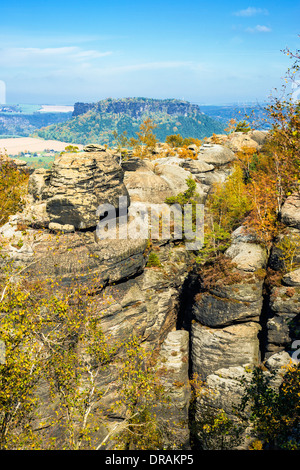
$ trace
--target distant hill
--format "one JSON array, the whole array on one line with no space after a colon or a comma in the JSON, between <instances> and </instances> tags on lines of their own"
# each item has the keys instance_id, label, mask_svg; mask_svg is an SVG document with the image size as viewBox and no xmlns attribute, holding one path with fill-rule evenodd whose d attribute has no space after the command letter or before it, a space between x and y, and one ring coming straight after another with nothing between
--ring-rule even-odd
<instances>
[{"instance_id":1,"label":"distant hill","mask_svg":"<svg viewBox=\"0 0 300 470\"><path fill-rule=\"evenodd\" d=\"M62 123L51 125L35 131L32 136L48 139L61 140L65 142L85 144L92 143L114 145L114 138L111 132L115 130L120 134L126 132L128 138L135 137L143 120L149 117L157 124L155 133L159 141L164 141L169 134L179 134L183 137L191 137L200 139L210 136L214 133L224 133L224 123L202 113L201 108L186 101L171 99L165 100L142 98L109 99L111 98L94 103L75 103L72 118Z\"/></svg>"},{"instance_id":2,"label":"distant hill","mask_svg":"<svg viewBox=\"0 0 300 470\"><path fill-rule=\"evenodd\" d=\"M54 124L63 122L72 117L72 111L68 112L61 112L51 111L47 112L47 106L45 111L38 105L0 105L0 138L3 136L12 136L14 135L26 137L33 133L37 129Z\"/></svg>"},{"instance_id":3,"label":"distant hill","mask_svg":"<svg viewBox=\"0 0 300 470\"><path fill-rule=\"evenodd\" d=\"M218 105L202 105L201 108L204 113L209 116L227 125L231 119L235 119L237 122L245 120L254 128L259 129L267 129L271 126L269 114L266 109L269 103L253 103L251 104L235 104L216 106Z\"/></svg>"}]
</instances>

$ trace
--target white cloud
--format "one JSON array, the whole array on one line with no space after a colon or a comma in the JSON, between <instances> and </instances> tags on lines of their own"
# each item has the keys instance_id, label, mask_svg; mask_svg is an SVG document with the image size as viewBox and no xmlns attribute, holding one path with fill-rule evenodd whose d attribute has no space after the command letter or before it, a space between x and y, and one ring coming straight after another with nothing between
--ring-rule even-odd
<instances>
[{"instance_id":1,"label":"white cloud","mask_svg":"<svg viewBox=\"0 0 300 470\"><path fill-rule=\"evenodd\" d=\"M246 32L253 33L268 33L272 31L272 29L271 28L264 25L258 25L253 28L250 28L250 27L246 29Z\"/></svg>"},{"instance_id":2,"label":"white cloud","mask_svg":"<svg viewBox=\"0 0 300 470\"><path fill-rule=\"evenodd\" d=\"M232 13L236 16L243 17L250 17L258 15L268 15L269 13L267 9L257 8L253 7L249 7L246 9L242 10Z\"/></svg>"},{"instance_id":3,"label":"white cloud","mask_svg":"<svg viewBox=\"0 0 300 470\"><path fill-rule=\"evenodd\" d=\"M84 62L88 60L93 60L110 55L111 55L111 51L101 52L94 50L84 50L78 47L71 46L69 47L41 48L25 48L20 47L12 48L6 48L0 49L0 61L2 66L11 67L35 67L33 66L42 67L47 67L71 64Z\"/></svg>"}]
</instances>

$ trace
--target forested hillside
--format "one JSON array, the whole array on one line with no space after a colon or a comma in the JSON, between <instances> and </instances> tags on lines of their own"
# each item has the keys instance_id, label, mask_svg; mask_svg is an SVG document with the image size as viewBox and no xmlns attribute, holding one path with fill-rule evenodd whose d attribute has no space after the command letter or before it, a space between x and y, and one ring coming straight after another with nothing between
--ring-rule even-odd
<instances>
[{"instance_id":1,"label":"forested hillside","mask_svg":"<svg viewBox=\"0 0 300 470\"><path fill-rule=\"evenodd\" d=\"M37 129L42 126L46 126L52 124L60 123L70 118L72 114L70 113L53 112L45 113L36 112L30 113L15 113L7 114L9 113L0 112L0 137L11 136L28 136Z\"/></svg>"},{"instance_id":2,"label":"forested hillside","mask_svg":"<svg viewBox=\"0 0 300 470\"><path fill-rule=\"evenodd\" d=\"M75 103L73 118L61 124L55 124L35 131L34 136L49 139L63 140L67 142L84 144L91 143L114 145L113 131L117 131L119 135L125 132L128 138L135 137L141 123L146 118L151 118L156 125L155 134L159 141L164 141L168 135L178 133L183 137L203 138L208 137L215 133L224 133L224 124L202 113L200 108L185 101L175 100L158 100L142 98L127 98L118 100L112 99L103 100L95 104Z\"/></svg>"}]
</instances>

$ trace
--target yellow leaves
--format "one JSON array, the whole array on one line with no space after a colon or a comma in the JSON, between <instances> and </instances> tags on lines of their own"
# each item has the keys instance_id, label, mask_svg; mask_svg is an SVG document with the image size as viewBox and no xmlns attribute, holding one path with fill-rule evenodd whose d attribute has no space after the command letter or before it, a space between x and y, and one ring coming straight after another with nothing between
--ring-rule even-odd
<instances>
[{"instance_id":1,"label":"yellow leaves","mask_svg":"<svg viewBox=\"0 0 300 470\"><path fill-rule=\"evenodd\" d=\"M255 440L250 444L249 449L250 450L263 450L263 445L262 441L255 439L257 440Z\"/></svg>"},{"instance_id":2,"label":"yellow leaves","mask_svg":"<svg viewBox=\"0 0 300 470\"><path fill-rule=\"evenodd\" d=\"M230 133L234 132L236 127L237 122L236 119L232 118L228 121L227 128L223 129L226 131L224 132Z\"/></svg>"},{"instance_id":3,"label":"yellow leaves","mask_svg":"<svg viewBox=\"0 0 300 470\"><path fill-rule=\"evenodd\" d=\"M156 375L151 359L151 354L146 351L139 338L133 336L122 344L111 337L104 335L101 326L101 316L99 310L99 296L94 296L94 290L73 284L68 287L63 287L59 280L45 280L35 283L25 279L22 283L10 285L0 306L4 314L0 320L0 339L6 342L6 364L0 366L0 447L5 448L12 446L21 448L26 439L26 448L36 447L53 448L58 444L53 440L41 436L41 443L37 445L32 434L32 419L38 405L36 387L42 383L49 393L49 413L43 421L38 417L42 427L58 426L64 436L66 449L92 448L93 438L107 410L105 403L106 395L111 392L110 386L100 387L101 381L100 376L109 372L115 374L114 392L118 392L113 408L124 410L125 404L130 420L130 433L136 433L135 445L146 449L154 442L159 449L160 433L154 411L158 400L160 404L167 402L167 397ZM16 408L20 404L15 418L5 423L1 422L2 413L10 413ZM104 303L115 300L103 292ZM5 437L1 437L1 424L5 427ZM21 428L22 437L18 441L15 437Z\"/></svg>"},{"instance_id":4,"label":"yellow leaves","mask_svg":"<svg viewBox=\"0 0 300 470\"><path fill-rule=\"evenodd\" d=\"M12 164L4 160L0 154L0 205L1 209L0 220L0 226L7 222L9 215L14 214L20 210L22 206L24 196L26 192L29 175L21 172L15 168L14 168Z\"/></svg>"},{"instance_id":5,"label":"yellow leaves","mask_svg":"<svg viewBox=\"0 0 300 470\"><path fill-rule=\"evenodd\" d=\"M197 154L196 154L185 146L183 147L178 149L178 154L179 158L184 159L188 159L197 160Z\"/></svg>"},{"instance_id":6,"label":"yellow leaves","mask_svg":"<svg viewBox=\"0 0 300 470\"><path fill-rule=\"evenodd\" d=\"M157 142L157 139L153 132L153 131L157 126L154 121L147 117L140 126L140 132L137 132L137 138L130 138L130 145L133 146L133 155L143 159L144 158L149 157Z\"/></svg>"}]
</instances>

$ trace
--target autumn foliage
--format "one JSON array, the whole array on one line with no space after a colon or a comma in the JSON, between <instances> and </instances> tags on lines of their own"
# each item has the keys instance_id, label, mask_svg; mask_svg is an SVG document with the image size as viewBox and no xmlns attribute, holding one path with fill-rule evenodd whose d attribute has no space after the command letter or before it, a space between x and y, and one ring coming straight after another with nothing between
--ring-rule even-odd
<instances>
[{"instance_id":1,"label":"autumn foliage","mask_svg":"<svg viewBox=\"0 0 300 470\"><path fill-rule=\"evenodd\" d=\"M0 155L0 226L7 222L9 216L21 210L23 203L23 198L27 191L28 175L27 173L17 169L14 164Z\"/></svg>"}]
</instances>

